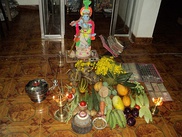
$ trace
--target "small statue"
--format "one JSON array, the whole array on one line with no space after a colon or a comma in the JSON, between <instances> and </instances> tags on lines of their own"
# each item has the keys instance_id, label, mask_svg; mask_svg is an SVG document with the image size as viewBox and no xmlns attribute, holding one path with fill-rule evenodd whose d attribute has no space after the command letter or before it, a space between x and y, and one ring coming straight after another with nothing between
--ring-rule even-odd
<instances>
[{"instance_id":1,"label":"small statue","mask_svg":"<svg viewBox=\"0 0 182 137\"><path fill-rule=\"evenodd\" d=\"M94 33L95 27L94 20L93 22L90 18L92 14L92 8L88 6L92 3L91 2L90 0L83 0L84 7L81 8L80 13L81 17L76 21L72 21L70 24L71 26L75 26L76 30L76 33L74 37L74 41L76 42L76 57L82 59L89 58L91 53L91 40L95 40L95 36L96 34Z\"/></svg>"}]
</instances>

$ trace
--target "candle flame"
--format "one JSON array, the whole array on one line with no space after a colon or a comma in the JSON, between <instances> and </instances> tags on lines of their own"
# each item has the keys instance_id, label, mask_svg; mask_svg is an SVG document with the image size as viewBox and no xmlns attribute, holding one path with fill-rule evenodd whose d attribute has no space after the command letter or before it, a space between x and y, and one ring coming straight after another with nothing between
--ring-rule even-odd
<instances>
[{"instance_id":1,"label":"candle flame","mask_svg":"<svg viewBox=\"0 0 182 137\"><path fill-rule=\"evenodd\" d=\"M67 92L65 96L68 97L69 94Z\"/></svg>"},{"instance_id":2,"label":"candle flame","mask_svg":"<svg viewBox=\"0 0 182 137\"><path fill-rule=\"evenodd\" d=\"M159 98L152 98L152 100L156 106L161 106L163 103L163 98L161 97L157 97Z\"/></svg>"},{"instance_id":3,"label":"candle flame","mask_svg":"<svg viewBox=\"0 0 182 137\"><path fill-rule=\"evenodd\" d=\"M60 106L64 106L63 105L67 100L67 96L59 95L54 96L52 97L55 102Z\"/></svg>"}]
</instances>

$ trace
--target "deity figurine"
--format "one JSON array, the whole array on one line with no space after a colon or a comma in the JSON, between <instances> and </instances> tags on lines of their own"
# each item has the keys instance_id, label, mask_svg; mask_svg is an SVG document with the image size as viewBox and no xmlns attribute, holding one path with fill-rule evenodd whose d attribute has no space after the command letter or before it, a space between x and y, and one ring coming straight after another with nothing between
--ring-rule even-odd
<instances>
[{"instance_id":1,"label":"deity figurine","mask_svg":"<svg viewBox=\"0 0 182 137\"><path fill-rule=\"evenodd\" d=\"M92 8L88 6L92 3L91 2L90 0L83 0L84 8L83 6L80 10L80 14L81 16L77 21L73 21L69 24L72 26L75 26L76 30L76 33L74 37L74 41L76 42L76 57L81 59L85 59L90 57L91 51L91 41L94 40L95 40L95 36L96 34L94 33L95 27L94 20L93 22L90 18L92 14Z\"/></svg>"}]
</instances>

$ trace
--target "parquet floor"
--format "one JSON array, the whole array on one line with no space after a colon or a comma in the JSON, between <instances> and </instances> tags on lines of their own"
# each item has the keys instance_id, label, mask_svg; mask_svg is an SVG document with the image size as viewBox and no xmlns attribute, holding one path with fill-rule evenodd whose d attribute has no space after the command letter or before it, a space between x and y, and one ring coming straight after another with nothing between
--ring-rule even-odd
<instances>
[{"instance_id":1,"label":"parquet floor","mask_svg":"<svg viewBox=\"0 0 182 137\"><path fill-rule=\"evenodd\" d=\"M170 102L165 102L160 108L160 113L156 116L153 117L153 123L146 124L144 120L139 117L135 126L122 129L118 128L111 130L108 127L103 130L97 130L93 128L89 133L81 135L72 131L70 124L65 124L55 120L52 114L55 107L55 103L52 98L52 93L48 94L46 99L40 104L34 103L30 100L25 91L25 85L31 80L37 78L44 78L51 87L53 85L52 81L55 77L59 60L58 53L65 45L65 49L69 49L72 44L72 40L74 33L74 29L67 24L64 44L60 41L45 41L41 40L39 18L39 14L37 10L20 10L19 14L10 24L10 30L6 33L6 37L0 39L0 136L5 137L78 137L131 137L178 137L182 136L182 72L182 26L178 25L174 20L162 19L163 14L159 14L160 19L158 19L155 30L153 43L150 45L135 45L126 40L127 46L122 55L122 59L124 62L147 63L154 63L162 77L164 81L164 84L174 101ZM109 31L109 27L108 18L100 17L95 16L96 30L97 36L95 41L93 41L93 49L96 49L100 55L106 54L106 50L102 46L101 42L99 38L99 34L107 35ZM69 83L66 73L71 64L65 64L64 68L58 70L58 80L63 79L63 84ZM67 22L70 22L75 17L67 16Z\"/></svg>"}]
</instances>

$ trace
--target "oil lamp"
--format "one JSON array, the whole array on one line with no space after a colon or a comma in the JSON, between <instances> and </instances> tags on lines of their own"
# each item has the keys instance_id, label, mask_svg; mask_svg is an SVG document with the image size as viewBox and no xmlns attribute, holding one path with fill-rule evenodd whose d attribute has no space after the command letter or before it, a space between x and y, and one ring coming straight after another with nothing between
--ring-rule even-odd
<instances>
[{"instance_id":1,"label":"oil lamp","mask_svg":"<svg viewBox=\"0 0 182 137\"><path fill-rule=\"evenodd\" d=\"M54 115L55 119L61 122L65 122L65 120L67 117L67 112L68 111L64 110L64 106L65 106L68 100L67 95L68 94L65 94L62 87L63 87L62 81L61 79L61 84L59 87L58 81L55 79L53 82L53 86L48 89L50 90L54 90L57 86L58 92L55 93L57 94L53 96L53 100L54 100L59 108L59 109L55 111Z\"/></svg>"},{"instance_id":2,"label":"oil lamp","mask_svg":"<svg viewBox=\"0 0 182 137\"><path fill-rule=\"evenodd\" d=\"M68 100L66 95L62 93L59 94L55 96L53 96L53 100L56 102L59 107L60 108L56 111L55 111L54 115L55 119L59 120L57 121L65 122L65 120L67 117L67 112L68 111L64 110L64 106L66 105L67 101Z\"/></svg>"},{"instance_id":3,"label":"oil lamp","mask_svg":"<svg viewBox=\"0 0 182 137\"><path fill-rule=\"evenodd\" d=\"M151 111L152 115L157 115L159 111L158 106L161 106L163 103L163 98L161 97L157 97L159 98L152 98L152 100L155 105L151 107Z\"/></svg>"}]
</instances>

